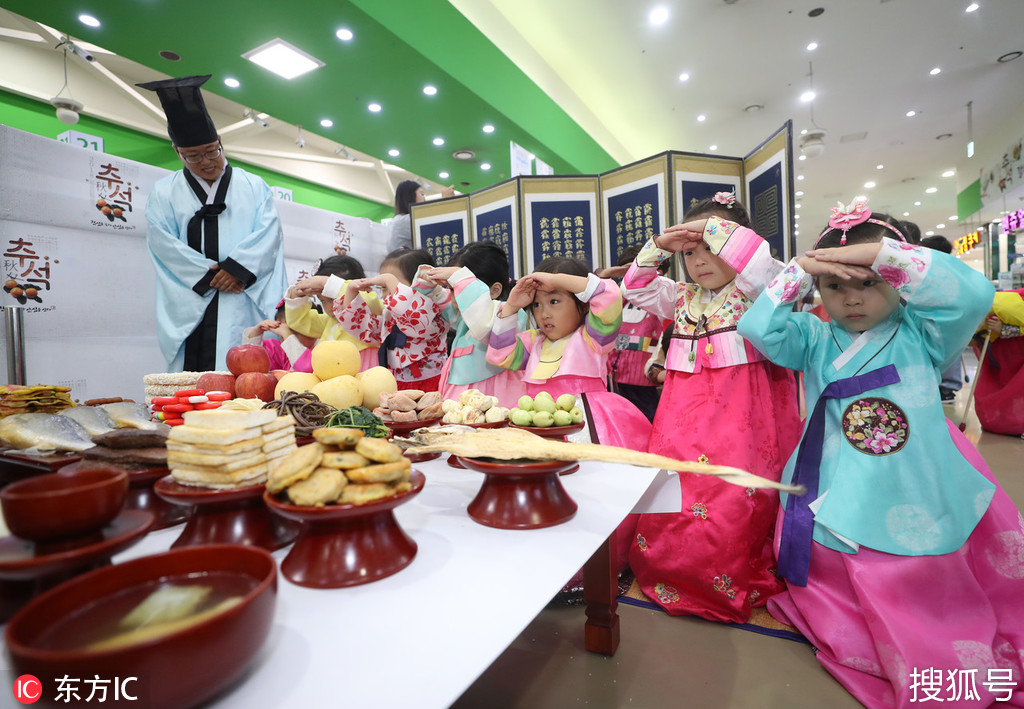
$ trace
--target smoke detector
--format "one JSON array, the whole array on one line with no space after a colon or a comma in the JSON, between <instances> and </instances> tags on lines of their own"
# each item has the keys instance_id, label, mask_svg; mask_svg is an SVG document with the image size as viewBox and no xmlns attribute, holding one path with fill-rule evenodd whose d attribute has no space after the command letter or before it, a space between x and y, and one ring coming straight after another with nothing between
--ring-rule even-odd
<instances>
[{"instance_id":1,"label":"smoke detector","mask_svg":"<svg viewBox=\"0 0 1024 709\"><path fill-rule=\"evenodd\" d=\"M824 139L826 135L826 131L822 129L812 129L802 136L800 140L800 153L809 158L817 157L823 154L825 149Z\"/></svg>"},{"instance_id":2,"label":"smoke detector","mask_svg":"<svg viewBox=\"0 0 1024 709\"><path fill-rule=\"evenodd\" d=\"M79 114L83 107L82 103L73 99L58 96L51 99L50 102L56 109L56 117L64 124L71 125L77 124L79 120Z\"/></svg>"}]
</instances>

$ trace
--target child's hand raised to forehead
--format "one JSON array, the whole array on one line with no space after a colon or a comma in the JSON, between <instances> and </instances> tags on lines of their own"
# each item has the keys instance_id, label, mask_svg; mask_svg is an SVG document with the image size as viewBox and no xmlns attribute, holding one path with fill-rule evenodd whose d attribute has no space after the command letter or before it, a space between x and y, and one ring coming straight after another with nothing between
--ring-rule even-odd
<instances>
[{"instance_id":1,"label":"child's hand raised to forehead","mask_svg":"<svg viewBox=\"0 0 1024 709\"><path fill-rule=\"evenodd\" d=\"M810 256L796 258L796 262L808 274L814 276L832 275L846 280L855 279L869 279L875 277L874 271L864 266L816 259Z\"/></svg>"},{"instance_id":2,"label":"child's hand raised to forehead","mask_svg":"<svg viewBox=\"0 0 1024 709\"><path fill-rule=\"evenodd\" d=\"M655 245L664 250L678 252L693 248L702 241L707 219L701 219L671 226L662 234L655 237Z\"/></svg>"},{"instance_id":3,"label":"child's hand raised to forehead","mask_svg":"<svg viewBox=\"0 0 1024 709\"><path fill-rule=\"evenodd\" d=\"M444 285L448 285L448 280L461 268L457 267L434 267L426 269L421 272L422 277L436 284Z\"/></svg>"},{"instance_id":4,"label":"child's hand raised to forehead","mask_svg":"<svg viewBox=\"0 0 1024 709\"><path fill-rule=\"evenodd\" d=\"M538 285L532 274L530 274L517 281L517 282L510 292L506 302L502 309L502 316L506 317L522 309L530 306L534 300Z\"/></svg>"},{"instance_id":5,"label":"child's hand raised to forehead","mask_svg":"<svg viewBox=\"0 0 1024 709\"><path fill-rule=\"evenodd\" d=\"M328 276L314 276L302 280L296 283L291 290L295 297L309 296L313 296L321 294L324 286L327 282Z\"/></svg>"},{"instance_id":6,"label":"child's hand raised to forehead","mask_svg":"<svg viewBox=\"0 0 1024 709\"><path fill-rule=\"evenodd\" d=\"M855 265L870 266L876 258L882 246L881 242L869 242L831 248L814 249L806 252L806 255L819 261L827 261Z\"/></svg>"}]
</instances>

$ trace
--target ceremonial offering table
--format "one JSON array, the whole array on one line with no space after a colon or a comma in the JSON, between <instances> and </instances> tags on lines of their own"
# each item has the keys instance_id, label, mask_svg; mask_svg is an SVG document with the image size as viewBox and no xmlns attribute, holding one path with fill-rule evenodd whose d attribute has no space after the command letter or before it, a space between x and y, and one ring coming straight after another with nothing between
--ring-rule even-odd
<instances>
[{"instance_id":1,"label":"ceremonial offering table","mask_svg":"<svg viewBox=\"0 0 1024 709\"><path fill-rule=\"evenodd\" d=\"M583 461L577 474L561 478L566 491L579 506L576 515L563 524L533 530L509 530L480 525L466 512L484 480L482 473L451 468L444 457L414 464L427 478L421 493L393 511L398 522L419 548L411 564L394 575L365 585L323 590L298 587L279 574L277 606L271 633L252 671L241 682L209 705L215 707L446 707L453 703L516 638L582 565L586 564L586 648L612 655L618 642L618 618L615 612L616 582L608 539L655 479L657 470ZM134 546L114 559L115 563L167 550L181 530L173 528L152 532ZM280 565L290 546L272 553ZM580 629L583 636L585 615L580 613Z\"/></svg>"}]
</instances>

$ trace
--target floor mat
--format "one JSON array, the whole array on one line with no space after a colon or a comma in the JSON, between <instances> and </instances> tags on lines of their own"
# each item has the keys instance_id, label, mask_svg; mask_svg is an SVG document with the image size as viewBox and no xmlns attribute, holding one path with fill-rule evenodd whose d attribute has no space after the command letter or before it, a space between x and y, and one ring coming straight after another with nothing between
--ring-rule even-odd
<instances>
[{"instance_id":1,"label":"floor mat","mask_svg":"<svg viewBox=\"0 0 1024 709\"><path fill-rule=\"evenodd\" d=\"M760 634L792 640L798 642L808 643L807 639L793 627L778 621L770 615L766 608L762 607L752 609L751 616L747 623L740 624L728 623L722 624ZM622 603L664 612L663 608L645 595L635 579L627 591L619 596L617 600Z\"/></svg>"}]
</instances>

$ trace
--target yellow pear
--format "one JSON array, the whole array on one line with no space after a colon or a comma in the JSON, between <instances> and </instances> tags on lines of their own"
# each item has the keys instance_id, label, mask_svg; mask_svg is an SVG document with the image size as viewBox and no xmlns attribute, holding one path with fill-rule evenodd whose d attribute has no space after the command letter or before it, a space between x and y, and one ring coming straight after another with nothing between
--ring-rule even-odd
<instances>
[{"instance_id":1,"label":"yellow pear","mask_svg":"<svg viewBox=\"0 0 1024 709\"><path fill-rule=\"evenodd\" d=\"M371 410L379 406L379 393L384 392L393 393L397 391L397 382L391 371L384 367L378 366L366 370L356 375L357 380L361 383L363 394L363 406Z\"/></svg>"},{"instance_id":2,"label":"yellow pear","mask_svg":"<svg viewBox=\"0 0 1024 709\"><path fill-rule=\"evenodd\" d=\"M361 359L358 349L352 343L345 341L331 340L320 342L313 347L311 361L314 374L323 381L342 375L354 375L360 371Z\"/></svg>"},{"instance_id":3,"label":"yellow pear","mask_svg":"<svg viewBox=\"0 0 1024 709\"><path fill-rule=\"evenodd\" d=\"M354 376L346 375L341 375L323 381L313 387L311 391L322 401L340 410L354 406L363 405L363 392L359 382Z\"/></svg>"},{"instance_id":4,"label":"yellow pear","mask_svg":"<svg viewBox=\"0 0 1024 709\"><path fill-rule=\"evenodd\" d=\"M302 393L311 391L315 385L319 384L321 380L315 374L304 372L289 372L282 377L278 382L274 392L275 399L280 399L283 392L289 391Z\"/></svg>"}]
</instances>

